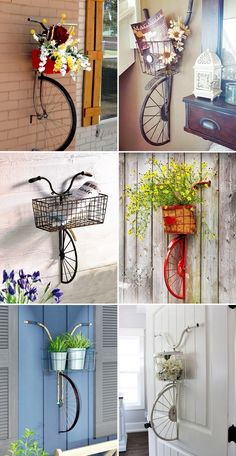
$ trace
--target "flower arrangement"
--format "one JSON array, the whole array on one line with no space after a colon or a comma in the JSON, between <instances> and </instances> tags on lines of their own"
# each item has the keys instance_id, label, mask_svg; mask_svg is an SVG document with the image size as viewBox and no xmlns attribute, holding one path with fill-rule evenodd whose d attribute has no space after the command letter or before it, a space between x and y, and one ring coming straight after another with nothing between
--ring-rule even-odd
<instances>
[{"instance_id":1,"label":"flower arrangement","mask_svg":"<svg viewBox=\"0 0 236 456\"><path fill-rule=\"evenodd\" d=\"M174 355L168 356L163 355L165 356L162 356L158 364L158 368L157 375L160 381L174 381L179 380L182 378L183 372L183 364L182 359L179 358Z\"/></svg>"},{"instance_id":2,"label":"flower arrangement","mask_svg":"<svg viewBox=\"0 0 236 456\"><path fill-rule=\"evenodd\" d=\"M22 438L17 440L16 441L11 443L9 449L9 454L12 456L20 456L18 455L27 456L48 456L48 453L42 449L41 449L37 440L35 440L35 432L30 429L26 428L25 427L24 433Z\"/></svg>"},{"instance_id":3,"label":"flower arrangement","mask_svg":"<svg viewBox=\"0 0 236 456\"><path fill-rule=\"evenodd\" d=\"M131 224L128 234L134 234L141 240L144 238L147 228L152 210L156 211L159 207L163 207L175 205L191 205L199 203L203 205L204 201L198 187L194 185L200 181L209 181L209 182L203 186L207 187L210 185L209 177L210 173L206 162L202 162L200 165L195 162L190 164L186 163L178 163L174 160L170 160L169 164L163 163L154 158L148 161L150 169L140 176L139 183L132 186L126 184L125 191L125 196L129 199L126 208L126 218Z\"/></svg>"},{"instance_id":4,"label":"flower arrangement","mask_svg":"<svg viewBox=\"0 0 236 456\"><path fill-rule=\"evenodd\" d=\"M190 31L188 27L184 25L181 18L179 16L177 20L171 19L168 30L168 35L170 39L174 49L165 49L163 53L159 56L160 61L165 65L168 65L173 63L177 63L180 58L184 48L187 37L190 35Z\"/></svg>"},{"instance_id":5,"label":"flower arrangement","mask_svg":"<svg viewBox=\"0 0 236 456\"><path fill-rule=\"evenodd\" d=\"M64 293L58 288L50 289L50 282L47 284L42 293L41 298L39 298L39 294L38 287L37 283L41 283L40 272L38 271L32 273L34 274L25 274L22 268L17 274L13 269L9 274L6 270L3 270L3 285L0 291L0 302L4 303L19 304L28 304L33 302L44 303L51 301L53 299L56 303L60 303L61 298Z\"/></svg>"},{"instance_id":6,"label":"flower arrangement","mask_svg":"<svg viewBox=\"0 0 236 456\"><path fill-rule=\"evenodd\" d=\"M47 19L43 19L44 29L42 33L37 33L33 28L31 31L32 36L38 43L40 47L40 54L39 58L40 60L38 70L41 74L43 71L44 73L48 58L54 61L54 72L59 72L63 77L68 70L73 80L76 80L76 74L81 70L86 70L90 72L91 68L88 57L84 55L78 44L78 39L75 39L75 31L73 26L69 26L68 30L63 25L66 15L62 13L60 22L55 25L47 27Z\"/></svg>"}]
</instances>

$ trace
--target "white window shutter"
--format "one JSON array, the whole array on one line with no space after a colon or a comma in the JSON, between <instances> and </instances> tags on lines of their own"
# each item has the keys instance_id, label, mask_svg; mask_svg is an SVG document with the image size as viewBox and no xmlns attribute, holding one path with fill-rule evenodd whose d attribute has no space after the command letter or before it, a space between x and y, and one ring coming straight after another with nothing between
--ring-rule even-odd
<instances>
[{"instance_id":1,"label":"white window shutter","mask_svg":"<svg viewBox=\"0 0 236 456\"><path fill-rule=\"evenodd\" d=\"M1 455L6 453L10 443L14 440L18 438L18 310L17 306L7 306L1 305L0 308L0 453Z\"/></svg>"},{"instance_id":2,"label":"white window shutter","mask_svg":"<svg viewBox=\"0 0 236 456\"><path fill-rule=\"evenodd\" d=\"M107 306L96 306L96 325L95 330L96 356L95 391L95 438L113 435L117 433L117 306L105 305Z\"/></svg>"}]
</instances>

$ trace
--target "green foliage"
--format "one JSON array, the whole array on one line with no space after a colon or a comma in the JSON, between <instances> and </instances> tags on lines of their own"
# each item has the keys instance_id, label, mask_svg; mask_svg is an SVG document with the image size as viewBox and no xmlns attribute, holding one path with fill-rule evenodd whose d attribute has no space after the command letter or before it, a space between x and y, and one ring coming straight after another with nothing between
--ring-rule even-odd
<instances>
[{"instance_id":1,"label":"green foliage","mask_svg":"<svg viewBox=\"0 0 236 456\"><path fill-rule=\"evenodd\" d=\"M79 333L72 335L70 333L66 333L64 336L65 345L67 349L72 348L86 348L84 349L91 347L92 344L91 341L80 333Z\"/></svg>"},{"instance_id":2,"label":"green foliage","mask_svg":"<svg viewBox=\"0 0 236 456\"><path fill-rule=\"evenodd\" d=\"M64 336L65 335L60 335L62 336L58 336L51 341L49 343L49 352L65 352L67 351L66 342Z\"/></svg>"},{"instance_id":3,"label":"green foliage","mask_svg":"<svg viewBox=\"0 0 236 456\"><path fill-rule=\"evenodd\" d=\"M11 443L8 452L9 454L5 456L7 456L11 455L12 456L49 456L47 452L40 448L37 440L35 440L35 432L29 429L30 428L25 428L24 433L22 438L17 440L16 441Z\"/></svg>"},{"instance_id":4,"label":"green foliage","mask_svg":"<svg viewBox=\"0 0 236 456\"><path fill-rule=\"evenodd\" d=\"M202 162L200 166L195 162L190 164L186 163L178 163L172 160L167 164L162 163L155 159L149 159L150 169L140 176L139 183L132 187L127 185L125 189L125 196L128 197L129 201L126 207L126 219L130 222L131 226L128 233L136 235L139 239L143 239L147 228L152 210L156 211L160 206L179 205L194 205L198 203L202 204L204 201L198 188L193 187L198 181L209 181L210 171L207 166L207 163Z\"/></svg>"}]
</instances>

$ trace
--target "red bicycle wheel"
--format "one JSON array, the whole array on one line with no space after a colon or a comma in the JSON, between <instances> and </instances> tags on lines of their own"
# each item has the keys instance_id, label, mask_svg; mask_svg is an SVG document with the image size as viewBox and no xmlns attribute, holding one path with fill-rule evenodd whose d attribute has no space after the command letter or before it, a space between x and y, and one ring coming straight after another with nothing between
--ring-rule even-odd
<instances>
[{"instance_id":1,"label":"red bicycle wheel","mask_svg":"<svg viewBox=\"0 0 236 456\"><path fill-rule=\"evenodd\" d=\"M186 236L178 236L171 241L168 247L168 251L164 263L164 277L167 289L175 298L180 299L185 299L186 293L186 253L187 247L186 240Z\"/></svg>"}]
</instances>

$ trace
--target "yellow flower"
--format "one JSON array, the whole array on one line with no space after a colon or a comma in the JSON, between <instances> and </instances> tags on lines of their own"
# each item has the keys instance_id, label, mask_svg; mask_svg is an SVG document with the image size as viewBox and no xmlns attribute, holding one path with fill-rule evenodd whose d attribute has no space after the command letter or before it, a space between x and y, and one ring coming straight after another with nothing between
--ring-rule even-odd
<instances>
[{"instance_id":1,"label":"yellow flower","mask_svg":"<svg viewBox=\"0 0 236 456\"><path fill-rule=\"evenodd\" d=\"M31 29L30 33L33 35L36 33L34 29Z\"/></svg>"},{"instance_id":2,"label":"yellow flower","mask_svg":"<svg viewBox=\"0 0 236 456\"><path fill-rule=\"evenodd\" d=\"M48 22L46 18L43 18L42 21L43 24L47 24L47 22Z\"/></svg>"},{"instance_id":3,"label":"yellow flower","mask_svg":"<svg viewBox=\"0 0 236 456\"><path fill-rule=\"evenodd\" d=\"M65 13L61 13L61 18L64 19L67 17Z\"/></svg>"}]
</instances>

